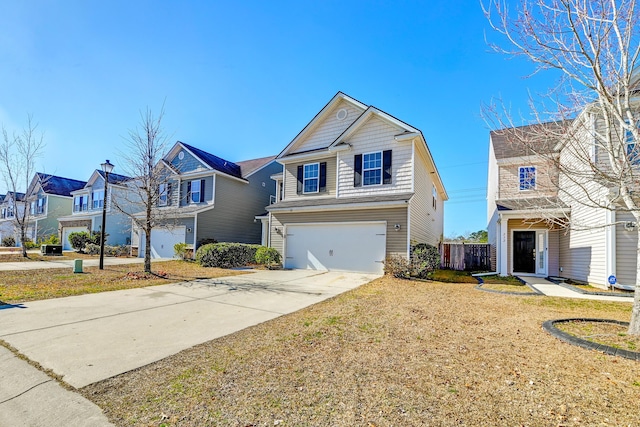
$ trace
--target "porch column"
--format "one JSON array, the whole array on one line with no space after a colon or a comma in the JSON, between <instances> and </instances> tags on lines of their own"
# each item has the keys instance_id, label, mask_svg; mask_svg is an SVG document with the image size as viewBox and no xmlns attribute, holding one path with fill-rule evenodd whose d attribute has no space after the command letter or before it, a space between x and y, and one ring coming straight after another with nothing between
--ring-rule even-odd
<instances>
[{"instance_id":1,"label":"porch column","mask_svg":"<svg viewBox=\"0 0 640 427\"><path fill-rule=\"evenodd\" d=\"M504 276L508 275L508 269L507 271L508 261L508 240L507 242L508 234L508 219L500 215L500 223L498 241L498 248L499 252L498 257L498 270L499 274Z\"/></svg>"}]
</instances>

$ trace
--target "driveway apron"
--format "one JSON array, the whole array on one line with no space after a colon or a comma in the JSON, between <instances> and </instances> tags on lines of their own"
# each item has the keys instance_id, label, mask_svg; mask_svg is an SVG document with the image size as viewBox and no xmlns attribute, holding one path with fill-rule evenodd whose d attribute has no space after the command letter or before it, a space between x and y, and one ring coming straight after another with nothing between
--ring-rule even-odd
<instances>
[{"instance_id":1,"label":"driveway apron","mask_svg":"<svg viewBox=\"0 0 640 427\"><path fill-rule=\"evenodd\" d=\"M379 276L368 274L295 270L291 271L263 271L234 277L211 279L25 303L1 312L0 337L24 355L61 376L66 383L78 388L154 362L193 346L300 309L359 286Z\"/></svg>"}]
</instances>

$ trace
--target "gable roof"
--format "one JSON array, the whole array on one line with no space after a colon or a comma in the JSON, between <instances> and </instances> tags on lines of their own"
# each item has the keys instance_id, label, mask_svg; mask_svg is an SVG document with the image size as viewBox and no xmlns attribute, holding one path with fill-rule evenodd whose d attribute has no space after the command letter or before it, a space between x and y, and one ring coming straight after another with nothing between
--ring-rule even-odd
<instances>
[{"instance_id":1,"label":"gable roof","mask_svg":"<svg viewBox=\"0 0 640 427\"><path fill-rule=\"evenodd\" d=\"M490 132L490 137L496 159L514 158L540 154L550 154L558 151L557 147L564 129L572 122L566 119L565 121L541 123L510 128L505 128Z\"/></svg>"},{"instance_id":2,"label":"gable roof","mask_svg":"<svg viewBox=\"0 0 640 427\"><path fill-rule=\"evenodd\" d=\"M181 145L197 158L212 169L216 170L237 178L243 179L241 169L236 163L231 162L209 153L185 143L180 141L176 143Z\"/></svg>"},{"instance_id":3,"label":"gable roof","mask_svg":"<svg viewBox=\"0 0 640 427\"><path fill-rule=\"evenodd\" d=\"M255 159L237 162L235 163L240 167L242 176L246 178L247 177L273 161L276 157L275 155L271 156Z\"/></svg>"},{"instance_id":4,"label":"gable roof","mask_svg":"<svg viewBox=\"0 0 640 427\"><path fill-rule=\"evenodd\" d=\"M41 185L43 191L48 194L70 197L72 193L70 192L83 188L87 182L78 180L56 176L43 173L36 173L37 178Z\"/></svg>"},{"instance_id":5,"label":"gable roof","mask_svg":"<svg viewBox=\"0 0 640 427\"><path fill-rule=\"evenodd\" d=\"M108 183L117 185L131 180L132 178L127 176L113 173L109 173L109 176ZM104 171L100 169L96 169L96 171L103 179L104 180L105 175Z\"/></svg>"}]
</instances>

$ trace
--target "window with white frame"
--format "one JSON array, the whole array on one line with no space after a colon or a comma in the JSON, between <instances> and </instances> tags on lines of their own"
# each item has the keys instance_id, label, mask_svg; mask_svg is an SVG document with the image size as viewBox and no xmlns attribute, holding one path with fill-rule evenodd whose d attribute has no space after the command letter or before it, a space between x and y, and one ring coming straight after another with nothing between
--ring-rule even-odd
<instances>
[{"instance_id":1,"label":"window with white frame","mask_svg":"<svg viewBox=\"0 0 640 427\"><path fill-rule=\"evenodd\" d=\"M534 190L536 187L536 167L532 166L525 167L519 167L519 187L520 191Z\"/></svg>"},{"instance_id":2,"label":"window with white frame","mask_svg":"<svg viewBox=\"0 0 640 427\"><path fill-rule=\"evenodd\" d=\"M303 193L315 193L319 192L319 163L315 163L311 164L305 164L303 174Z\"/></svg>"},{"instance_id":3,"label":"window with white frame","mask_svg":"<svg viewBox=\"0 0 640 427\"><path fill-rule=\"evenodd\" d=\"M437 206L437 193L436 188L433 184L432 186L432 205L434 210L436 210Z\"/></svg>"},{"instance_id":4,"label":"window with white frame","mask_svg":"<svg viewBox=\"0 0 640 427\"><path fill-rule=\"evenodd\" d=\"M36 213L36 201L32 201L30 204L30 213L31 215L35 215Z\"/></svg>"},{"instance_id":5,"label":"window with white frame","mask_svg":"<svg viewBox=\"0 0 640 427\"><path fill-rule=\"evenodd\" d=\"M199 180L193 180L195 181L191 181L190 190L190 198L192 203L200 203L202 199L201 188L201 181Z\"/></svg>"},{"instance_id":6,"label":"window with white frame","mask_svg":"<svg viewBox=\"0 0 640 427\"><path fill-rule=\"evenodd\" d=\"M362 169L363 177L363 185L380 185L382 182L382 152L375 152L371 153L363 154L363 165Z\"/></svg>"},{"instance_id":7,"label":"window with white frame","mask_svg":"<svg viewBox=\"0 0 640 427\"><path fill-rule=\"evenodd\" d=\"M87 205L88 201L87 200L88 196L75 196L74 199L74 209L73 207L74 212L77 212L86 211L88 206Z\"/></svg>"},{"instance_id":8,"label":"window with white frame","mask_svg":"<svg viewBox=\"0 0 640 427\"><path fill-rule=\"evenodd\" d=\"M13 218L14 216L14 207L15 206L11 205L7 207L6 216L8 218Z\"/></svg>"},{"instance_id":9,"label":"window with white frame","mask_svg":"<svg viewBox=\"0 0 640 427\"><path fill-rule=\"evenodd\" d=\"M102 190L94 190L92 193L92 208L95 209L103 208L104 204L104 189L100 189Z\"/></svg>"},{"instance_id":10,"label":"window with white frame","mask_svg":"<svg viewBox=\"0 0 640 427\"><path fill-rule=\"evenodd\" d=\"M159 196L158 197L158 205L161 206L167 206L168 202L169 184L167 183L160 183L158 189Z\"/></svg>"},{"instance_id":11,"label":"window with white frame","mask_svg":"<svg viewBox=\"0 0 640 427\"><path fill-rule=\"evenodd\" d=\"M46 201L46 197L42 197L37 200L36 214L43 214L45 210Z\"/></svg>"},{"instance_id":12,"label":"window with white frame","mask_svg":"<svg viewBox=\"0 0 640 427\"><path fill-rule=\"evenodd\" d=\"M640 164L640 146L634 137L633 132L629 129L625 129L625 153L631 164L636 165ZM640 129L640 120L636 124L636 129ZM626 119L625 123L629 123Z\"/></svg>"}]
</instances>

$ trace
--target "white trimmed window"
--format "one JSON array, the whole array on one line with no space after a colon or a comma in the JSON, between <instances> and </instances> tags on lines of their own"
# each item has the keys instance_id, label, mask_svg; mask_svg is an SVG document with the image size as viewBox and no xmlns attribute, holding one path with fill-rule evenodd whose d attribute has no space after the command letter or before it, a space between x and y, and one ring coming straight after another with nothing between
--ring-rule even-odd
<instances>
[{"instance_id":1,"label":"white trimmed window","mask_svg":"<svg viewBox=\"0 0 640 427\"><path fill-rule=\"evenodd\" d=\"M635 139L631 130L627 129L625 131L625 153L631 164L636 165L640 165L640 146ZM636 128L640 128L640 120L636 124ZM629 123L626 119L625 123Z\"/></svg>"},{"instance_id":2,"label":"white trimmed window","mask_svg":"<svg viewBox=\"0 0 640 427\"><path fill-rule=\"evenodd\" d=\"M433 184L432 186L432 205L434 210L436 210L437 206L437 191L435 186Z\"/></svg>"},{"instance_id":3,"label":"white trimmed window","mask_svg":"<svg viewBox=\"0 0 640 427\"><path fill-rule=\"evenodd\" d=\"M199 180L193 180L195 181L191 181L190 192L191 196L190 197L192 203L200 203L202 199L201 190L201 181Z\"/></svg>"},{"instance_id":4,"label":"white trimmed window","mask_svg":"<svg viewBox=\"0 0 640 427\"><path fill-rule=\"evenodd\" d=\"M305 164L303 174L303 193L315 193L319 192L319 163L315 163L311 164Z\"/></svg>"},{"instance_id":5,"label":"white trimmed window","mask_svg":"<svg viewBox=\"0 0 640 427\"><path fill-rule=\"evenodd\" d=\"M103 208L104 204L104 191L103 189L101 190L96 190L92 192L92 208L95 209Z\"/></svg>"},{"instance_id":6,"label":"white trimmed window","mask_svg":"<svg viewBox=\"0 0 640 427\"><path fill-rule=\"evenodd\" d=\"M519 167L519 191L535 190L536 186L536 167L532 166L525 167Z\"/></svg>"},{"instance_id":7,"label":"white trimmed window","mask_svg":"<svg viewBox=\"0 0 640 427\"><path fill-rule=\"evenodd\" d=\"M363 166L362 170L363 176L363 186L372 185L380 185L382 182L382 152L375 152L371 153L363 154Z\"/></svg>"},{"instance_id":8,"label":"white trimmed window","mask_svg":"<svg viewBox=\"0 0 640 427\"><path fill-rule=\"evenodd\" d=\"M159 194L158 203L159 206L167 206L168 202L169 184L167 183L160 183L159 186L158 190Z\"/></svg>"},{"instance_id":9,"label":"white trimmed window","mask_svg":"<svg viewBox=\"0 0 640 427\"><path fill-rule=\"evenodd\" d=\"M37 200L36 214L43 214L45 210L46 198L44 197L42 197Z\"/></svg>"}]
</instances>

